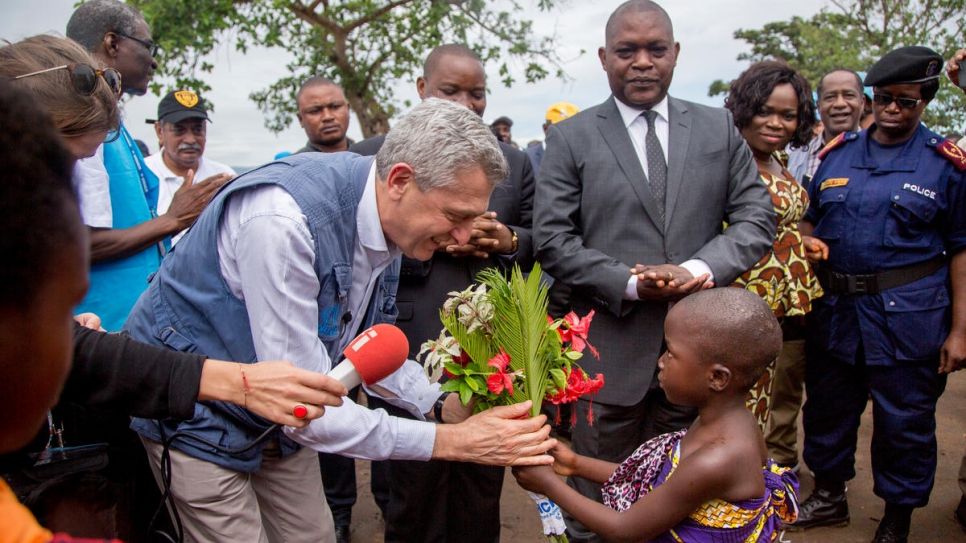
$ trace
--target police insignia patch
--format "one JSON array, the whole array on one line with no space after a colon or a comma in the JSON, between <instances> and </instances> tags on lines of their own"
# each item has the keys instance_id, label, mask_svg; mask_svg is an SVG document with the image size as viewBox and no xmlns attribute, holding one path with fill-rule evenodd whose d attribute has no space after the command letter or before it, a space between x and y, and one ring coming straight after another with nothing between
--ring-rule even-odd
<instances>
[{"instance_id":1,"label":"police insignia patch","mask_svg":"<svg viewBox=\"0 0 966 543\"><path fill-rule=\"evenodd\" d=\"M819 160L823 160L828 153L833 149L837 147L842 144L845 140L845 132L841 133L832 140L826 144L826 146L819 152L818 156Z\"/></svg>"},{"instance_id":2,"label":"police insignia patch","mask_svg":"<svg viewBox=\"0 0 966 543\"><path fill-rule=\"evenodd\" d=\"M185 107L190 108L195 106L198 102L198 96L193 92L186 90L174 92L174 97L179 103Z\"/></svg>"},{"instance_id":3,"label":"police insignia patch","mask_svg":"<svg viewBox=\"0 0 966 543\"><path fill-rule=\"evenodd\" d=\"M966 153L954 143L948 140L944 140L940 145L936 146L936 150L947 159L954 164L958 171L962 172L966 171Z\"/></svg>"}]
</instances>

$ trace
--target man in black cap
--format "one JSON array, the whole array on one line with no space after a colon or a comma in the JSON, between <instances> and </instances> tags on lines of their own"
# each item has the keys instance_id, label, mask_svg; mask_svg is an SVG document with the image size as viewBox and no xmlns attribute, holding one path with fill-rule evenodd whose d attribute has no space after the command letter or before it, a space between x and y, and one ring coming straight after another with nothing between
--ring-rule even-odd
<instances>
[{"instance_id":1,"label":"man in black cap","mask_svg":"<svg viewBox=\"0 0 966 543\"><path fill-rule=\"evenodd\" d=\"M518 149L519 149L519 145L512 141L511 129L514 122L509 117L505 116L500 116L490 125L499 135L501 141Z\"/></svg>"},{"instance_id":2,"label":"man in black cap","mask_svg":"<svg viewBox=\"0 0 966 543\"><path fill-rule=\"evenodd\" d=\"M203 157L206 143L206 122L210 121L204 102L198 95L189 90L170 91L160 102L158 108L158 119L153 123L159 140L160 148L158 152L145 158L145 164L159 179L157 212L162 215L168 210L174 195L186 182L191 185L195 179L220 186L235 176L235 172L228 166ZM170 238L173 246L183 234L183 230Z\"/></svg>"},{"instance_id":3,"label":"man in black cap","mask_svg":"<svg viewBox=\"0 0 966 543\"><path fill-rule=\"evenodd\" d=\"M919 123L921 115L938 90L942 56L926 47L910 46L891 51L870 69L864 84L873 86L874 123L867 131L842 133L823 150L822 163L809 187L810 207L802 224L802 233L822 239L829 247L827 256L815 266L826 295L817 301L809 315L804 416L804 460L815 475L815 491L801 506L801 513L792 528L849 524L845 485L853 476L857 429L870 396L873 404L874 436L871 449L874 492L887 502L873 542L907 542L913 508L926 506L934 481L937 458L935 408L950 372L962 369L966 355L966 220L966 157L958 147Z\"/></svg>"}]
</instances>

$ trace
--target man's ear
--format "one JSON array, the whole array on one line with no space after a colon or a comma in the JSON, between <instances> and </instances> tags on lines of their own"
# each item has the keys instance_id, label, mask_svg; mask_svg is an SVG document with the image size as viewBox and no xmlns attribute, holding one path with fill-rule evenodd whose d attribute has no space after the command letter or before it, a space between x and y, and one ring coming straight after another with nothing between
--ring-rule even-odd
<instances>
[{"instance_id":1,"label":"man's ear","mask_svg":"<svg viewBox=\"0 0 966 543\"><path fill-rule=\"evenodd\" d=\"M726 389L732 379L732 374L729 368L719 363L714 363L709 369L709 387L716 392L720 392Z\"/></svg>"},{"instance_id":2,"label":"man's ear","mask_svg":"<svg viewBox=\"0 0 966 543\"><path fill-rule=\"evenodd\" d=\"M118 46L119 40L117 35L113 32L108 32L102 37L101 47L108 58L116 59L118 55Z\"/></svg>"},{"instance_id":3,"label":"man's ear","mask_svg":"<svg viewBox=\"0 0 966 543\"><path fill-rule=\"evenodd\" d=\"M405 163L397 163L391 168L386 180L387 189L387 193L392 201L398 201L408 191L419 190L415 183L415 176L413 168L409 165Z\"/></svg>"},{"instance_id":4,"label":"man's ear","mask_svg":"<svg viewBox=\"0 0 966 543\"><path fill-rule=\"evenodd\" d=\"M426 96L425 94L426 86L427 82L423 76L419 76L416 83L417 87L417 91L419 96L421 100L425 100Z\"/></svg>"}]
</instances>

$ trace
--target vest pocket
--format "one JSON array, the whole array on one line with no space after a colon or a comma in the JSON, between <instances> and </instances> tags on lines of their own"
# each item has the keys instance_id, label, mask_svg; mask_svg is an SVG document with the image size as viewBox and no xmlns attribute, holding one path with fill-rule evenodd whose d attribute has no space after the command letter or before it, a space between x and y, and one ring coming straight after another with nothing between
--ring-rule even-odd
<instances>
[{"instance_id":1,"label":"vest pocket","mask_svg":"<svg viewBox=\"0 0 966 543\"><path fill-rule=\"evenodd\" d=\"M319 311L318 336L324 342L330 342L339 338L344 330L346 323L344 317L346 313L348 297L351 284L351 265L342 263L333 265L332 272L321 279L318 301Z\"/></svg>"}]
</instances>

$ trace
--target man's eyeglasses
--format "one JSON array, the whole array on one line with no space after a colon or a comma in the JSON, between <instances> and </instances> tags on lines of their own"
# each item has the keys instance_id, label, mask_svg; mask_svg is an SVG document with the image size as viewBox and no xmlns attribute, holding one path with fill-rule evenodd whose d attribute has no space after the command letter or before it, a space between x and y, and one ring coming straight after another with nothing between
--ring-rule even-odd
<instances>
[{"instance_id":1,"label":"man's eyeglasses","mask_svg":"<svg viewBox=\"0 0 966 543\"><path fill-rule=\"evenodd\" d=\"M886 94L874 93L873 97L873 101L876 105L883 106L889 106L894 100L900 108L907 109L912 109L918 106L922 100L906 97L896 97Z\"/></svg>"},{"instance_id":2,"label":"man's eyeglasses","mask_svg":"<svg viewBox=\"0 0 966 543\"><path fill-rule=\"evenodd\" d=\"M70 74L72 84L77 92L83 95L89 95L93 94L97 86L97 77L100 76L114 93L119 95L122 90L120 74L114 69L110 68L103 70L96 70L87 64L74 64L64 65L18 76L13 79L19 79L64 69L68 70Z\"/></svg>"},{"instance_id":3,"label":"man's eyeglasses","mask_svg":"<svg viewBox=\"0 0 966 543\"><path fill-rule=\"evenodd\" d=\"M148 41L141 39L116 31L114 33L125 38L135 41L139 43L145 47L149 52L152 57L156 57L159 49L159 45L153 42Z\"/></svg>"}]
</instances>

